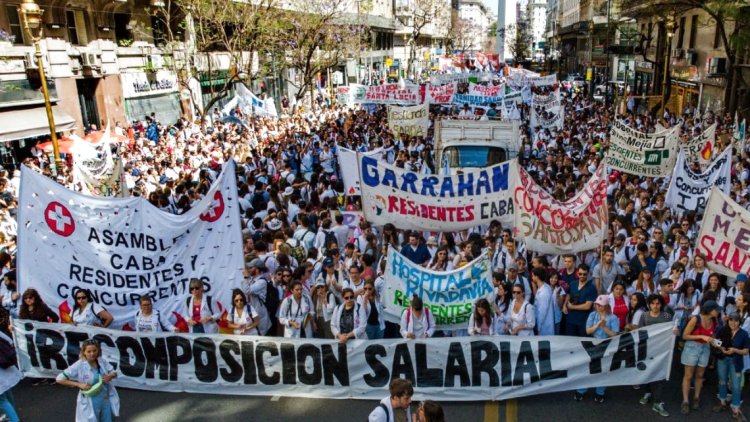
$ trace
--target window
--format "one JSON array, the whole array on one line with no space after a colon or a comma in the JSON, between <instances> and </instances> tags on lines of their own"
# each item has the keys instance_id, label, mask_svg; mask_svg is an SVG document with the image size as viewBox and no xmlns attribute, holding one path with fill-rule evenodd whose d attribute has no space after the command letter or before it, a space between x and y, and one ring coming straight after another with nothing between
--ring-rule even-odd
<instances>
[{"instance_id":1,"label":"window","mask_svg":"<svg viewBox=\"0 0 750 422\"><path fill-rule=\"evenodd\" d=\"M678 31L678 37L677 44L676 48L681 49L683 48L683 42L685 31L686 19L683 15L680 19L680 21Z\"/></svg>"},{"instance_id":2,"label":"window","mask_svg":"<svg viewBox=\"0 0 750 422\"><path fill-rule=\"evenodd\" d=\"M697 35L698 19L698 15L693 15L691 19L691 24L689 40L689 44L688 48L693 49L695 48L695 44Z\"/></svg>"},{"instance_id":3,"label":"window","mask_svg":"<svg viewBox=\"0 0 750 422\"><path fill-rule=\"evenodd\" d=\"M151 16L152 31L152 35L156 46L162 46L166 45L167 39L167 30L165 21L159 16Z\"/></svg>"},{"instance_id":4,"label":"window","mask_svg":"<svg viewBox=\"0 0 750 422\"><path fill-rule=\"evenodd\" d=\"M131 41L133 37L131 32L128 26L130 21L130 17L128 14L120 13L115 13L114 16L115 27L114 30L115 34L115 38L118 43L122 41Z\"/></svg>"},{"instance_id":5,"label":"window","mask_svg":"<svg viewBox=\"0 0 750 422\"><path fill-rule=\"evenodd\" d=\"M75 11L66 11L66 25L68 29L68 41L72 44L79 45L78 32L76 28Z\"/></svg>"},{"instance_id":6,"label":"window","mask_svg":"<svg viewBox=\"0 0 750 422\"><path fill-rule=\"evenodd\" d=\"M8 16L9 26L9 34L15 38L13 42L16 44L23 44L24 40L23 33L23 29L18 12L17 6L13 5L7 5L6 8L6 15Z\"/></svg>"},{"instance_id":7,"label":"window","mask_svg":"<svg viewBox=\"0 0 750 422\"><path fill-rule=\"evenodd\" d=\"M505 161L507 156L507 152L504 148L483 146L451 146L445 148L444 157L448 164L451 168L472 167L487 167Z\"/></svg>"}]
</instances>

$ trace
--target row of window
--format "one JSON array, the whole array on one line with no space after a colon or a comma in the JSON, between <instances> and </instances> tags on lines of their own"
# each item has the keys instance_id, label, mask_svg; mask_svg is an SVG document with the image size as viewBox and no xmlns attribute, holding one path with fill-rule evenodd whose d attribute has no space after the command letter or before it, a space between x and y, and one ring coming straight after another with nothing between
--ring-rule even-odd
<instances>
[{"instance_id":1,"label":"row of window","mask_svg":"<svg viewBox=\"0 0 750 422\"><path fill-rule=\"evenodd\" d=\"M684 42L686 30L687 16L682 16L679 21L674 47L675 49L685 49ZM691 15L690 28L688 39L687 49L694 49L696 44L699 15ZM713 49L720 48L721 42L720 33L717 26L714 31ZM641 24L641 32L652 36L654 24L650 22L647 24ZM647 45L651 45L650 41Z\"/></svg>"}]
</instances>

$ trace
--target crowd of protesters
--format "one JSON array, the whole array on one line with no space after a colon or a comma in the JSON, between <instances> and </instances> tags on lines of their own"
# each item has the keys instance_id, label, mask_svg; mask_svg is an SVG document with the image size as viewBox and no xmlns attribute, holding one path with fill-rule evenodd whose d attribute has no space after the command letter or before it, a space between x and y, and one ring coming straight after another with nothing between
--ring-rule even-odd
<instances>
[{"instance_id":1,"label":"crowd of protesters","mask_svg":"<svg viewBox=\"0 0 750 422\"><path fill-rule=\"evenodd\" d=\"M713 410L730 412L736 420L745 420L740 409L743 373L750 368L747 276L728 277L709 271L705 258L693 250L702 219L696 211L679 215L664 205L668 181L612 171L608 174L609 239L586 253L547 256L526 250L525 245L498 222L464 231L435 233L400 230L397 221L378 228L362 220L354 230L345 224L341 211L361 209L360 199L346 193L337 160L339 147L363 152L382 147L381 159L396 166L435 175L434 138L392 134L384 106L331 106L318 101L313 109L284 113L279 118L248 116L234 109L229 117L217 110L201 124L181 120L170 126L152 116L126 127L118 123L114 130L128 138L116 148L126 172L124 187L130 195L143 197L166 213L183 214L206 194L225 161L235 158L246 263L243 283L232 292L229 326L235 334L328 338L337 340L481 335L500 336L566 335L605 338L660 322L672 322L684 368L682 414L699 409L706 368L717 369L719 401ZM683 140L688 140L716 121L719 151L734 128L731 118L689 108L678 114L667 109L660 117L630 109L615 117L615 106L592 100L575 86L561 87L566 119L562 130L528 127L530 108L521 104L509 114L491 105L490 112L431 107L431 119L461 118L474 119L521 117L519 163L558 200L570 198L583 187L602 160L609 142L609 129L616 118L643 132L679 124ZM461 267L484 253L491 257L495 295L477 302L465 330L440 331L429 308L414 296L398 324L385 320L381 303L386 251L391 246L416 263L442 272ZM0 171L0 303L13 317L56 322L58 318L32 289L19 293L15 275L15 219L19 172ZM191 332L217 332L218 318L200 280L192 279L185 311ZM123 326L84 289L74 295L73 322L80 325ZM90 369L99 367L99 347L82 347L82 364L63 373L57 382L79 388L110 377L109 372L97 379L87 379ZM733 156L731 198L744 206L750 205L750 161L739 147ZM152 309L152 301L144 297L133 325L137 331L175 331L174 322ZM663 382L647 384L640 402L662 416L668 416L662 397ZM24 160L24 164L53 177L49 159L42 155ZM55 180L76 191L69 172L62 168ZM594 402L605 402L605 388L595 388ZM585 389L574 392L575 401L584 400ZM72 380L80 367L85 380ZM392 406L385 402L383 413L390 415ZM14 421L14 414L3 404L6 415ZM397 396L406 394L402 385Z\"/></svg>"}]
</instances>

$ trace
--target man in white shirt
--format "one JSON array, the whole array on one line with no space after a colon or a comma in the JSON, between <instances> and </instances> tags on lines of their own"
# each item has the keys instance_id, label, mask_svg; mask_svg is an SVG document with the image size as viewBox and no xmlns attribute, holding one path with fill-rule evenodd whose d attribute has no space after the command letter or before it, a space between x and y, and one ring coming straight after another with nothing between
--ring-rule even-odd
<instances>
[{"instance_id":1,"label":"man in white shirt","mask_svg":"<svg viewBox=\"0 0 750 422\"><path fill-rule=\"evenodd\" d=\"M377 407L372 411L368 417L368 422L396 422L396 412L403 410L405 413L406 421L411 421L410 407L414 390L410 380L399 378L395 378L391 383L389 387L389 396L381 400Z\"/></svg>"}]
</instances>

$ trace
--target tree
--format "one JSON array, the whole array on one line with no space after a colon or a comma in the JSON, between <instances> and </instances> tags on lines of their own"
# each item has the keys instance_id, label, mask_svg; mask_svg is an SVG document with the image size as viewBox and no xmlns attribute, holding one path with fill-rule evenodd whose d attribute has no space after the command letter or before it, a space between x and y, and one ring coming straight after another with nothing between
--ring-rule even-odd
<instances>
[{"instance_id":1,"label":"tree","mask_svg":"<svg viewBox=\"0 0 750 422\"><path fill-rule=\"evenodd\" d=\"M454 51L458 51L460 55L469 51L482 48L482 42L483 34L480 26L471 20L463 18L458 19L449 32L448 37L452 46Z\"/></svg>"},{"instance_id":2,"label":"tree","mask_svg":"<svg viewBox=\"0 0 750 422\"><path fill-rule=\"evenodd\" d=\"M327 70L344 63L346 59L352 59L369 41L369 32L360 21L362 15L358 13L347 13L346 9L351 3L347 0L291 0L291 7L286 12L278 27L278 47L279 57L287 68L292 69L298 77L287 80L298 89L295 95L297 105L309 92L312 100L313 85L320 75L325 75Z\"/></svg>"},{"instance_id":3,"label":"tree","mask_svg":"<svg viewBox=\"0 0 750 422\"><path fill-rule=\"evenodd\" d=\"M504 28L498 29L498 33L505 44L505 47L510 53L513 58L513 64L517 65L527 60L531 53L531 48L533 40L530 28L528 21L520 21L516 23L507 25Z\"/></svg>"},{"instance_id":4,"label":"tree","mask_svg":"<svg viewBox=\"0 0 750 422\"><path fill-rule=\"evenodd\" d=\"M400 21L410 29L407 41L409 49L409 53L406 72L407 75L412 75L414 63L417 53L417 44L420 37L428 25L432 24L436 27L443 25L446 27L450 24L450 14L448 4L445 0L408 0L408 14L402 16L406 18Z\"/></svg>"},{"instance_id":5,"label":"tree","mask_svg":"<svg viewBox=\"0 0 750 422\"><path fill-rule=\"evenodd\" d=\"M231 1L191 0L165 0L163 6L151 7L150 12L155 17L158 28L149 28L164 44L162 49L169 60L169 64L175 72L181 90L189 90L193 99L200 98L207 94L206 100L198 111L201 116L207 116L214 105L227 96L235 83L251 81L268 73L268 66L261 60L275 43L272 38L276 35L275 26L281 16L279 0ZM202 90L199 78L207 82L207 93Z\"/></svg>"}]
</instances>

